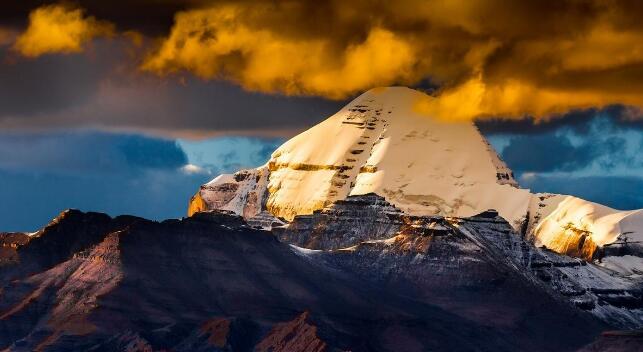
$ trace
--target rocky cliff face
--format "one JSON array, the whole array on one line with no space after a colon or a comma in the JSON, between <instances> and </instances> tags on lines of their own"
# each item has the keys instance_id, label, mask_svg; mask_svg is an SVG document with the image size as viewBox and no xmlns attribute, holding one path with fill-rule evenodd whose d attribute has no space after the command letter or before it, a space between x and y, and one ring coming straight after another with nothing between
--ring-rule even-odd
<instances>
[{"instance_id":1,"label":"rocky cliff face","mask_svg":"<svg viewBox=\"0 0 643 352\"><path fill-rule=\"evenodd\" d=\"M251 218L257 215L266 209L266 204L268 196L268 182L269 170L264 167L259 169L242 170L232 175L221 175L210 182L202 186L200 190L193 196L189 203L188 212L189 216L197 212L212 209L224 210L231 211L246 218Z\"/></svg>"},{"instance_id":2,"label":"rocky cliff face","mask_svg":"<svg viewBox=\"0 0 643 352\"><path fill-rule=\"evenodd\" d=\"M636 276L626 276L619 270L611 270L598 261L591 262L559 254L544 247L540 248L523 239L500 217L491 218L478 216L457 220L459 230L483 244L499 261L503 261L517 268L522 274L547 286L579 309L587 311L612 325L627 328L637 328L643 324L643 280Z\"/></svg>"},{"instance_id":3,"label":"rocky cliff face","mask_svg":"<svg viewBox=\"0 0 643 352\"><path fill-rule=\"evenodd\" d=\"M422 217L406 215L394 208L381 197L372 194L365 196L354 196L309 215L297 216L290 224L273 230L281 240L312 249L324 250L317 254L340 248L326 255L334 258L342 253L350 253L350 262L342 270L359 270L360 274L385 284L387 280L394 280L394 286L405 277L406 285L421 286L424 281L428 287L417 288L418 294L443 292L439 299L453 304L454 294L485 281L506 280L507 276L516 275L541 287L580 309L586 311L615 326L632 328L643 325L643 281L637 274L625 275L598 262L589 262L536 247L518 233L493 210L468 218ZM614 253L612 257L605 257L604 261L618 261L624 254ZM468 297L465 299L479 302L480 297ZM507 289L509 299L515 289ZM485 271L483 264L495 267ZM487 298L491 301L499 296Z\"/></svg>"},{"instance_id":4,"label":"rocky cliff face","mask_svg":"<svg viewBox=\"0 0 643 352\"><path fill-rule=\"evenodd\" d=\"M335 249L348 247L366 240L388 238L398 231L404 223L403 212L376 194L372 193L362 196L352 196L328 206L309 215L298 215L286 226L279 226L272 229L275 235L283 241L302 247L312 249Z\"/></svg>"}]
</instances>

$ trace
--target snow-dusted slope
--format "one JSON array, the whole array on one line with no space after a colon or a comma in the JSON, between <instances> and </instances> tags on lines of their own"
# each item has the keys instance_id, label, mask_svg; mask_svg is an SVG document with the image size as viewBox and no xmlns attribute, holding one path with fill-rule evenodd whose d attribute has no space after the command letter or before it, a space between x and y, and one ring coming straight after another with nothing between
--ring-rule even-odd
<instances>
[{"instance_id":1,"label":"snow-dusted slope","mask_svg":"<svg viewBox=\"0 0 643 352\"><path fill-rule=\"evenodd\" d=\"M345 196L374 192L386 197L389 201L410 214L427 215L437 214L459 216L470 216L490 208L497 209L502 216L514 223L519 222L526 213L530 195L528 191L516 188L511 172L490 147L472 123L451 121L420 113L414 108L424 100L432 98L423 93L403 87L373 89L359 96L336 114L321 123L293 138L277 149L268 164L271 171L267 207L275 214L289 219L298 214L307 214Z\"/></svg>"},{"instance_id":2,"label":"snow-dusted slope","mask_svg":"<svg viewBox=\"0 0 643 352\"><path fill-rule=\"evenodd\" d=\"M607 245L626 245L639 247L639 243L643 240L643 210L620 211L595 203L571 196L554 194L535 194L530 205L531 222L533 226L531 233L537 243L557 252L579 257L590 258L594 257L596 250Z\"/></svg>"}]
</instances>

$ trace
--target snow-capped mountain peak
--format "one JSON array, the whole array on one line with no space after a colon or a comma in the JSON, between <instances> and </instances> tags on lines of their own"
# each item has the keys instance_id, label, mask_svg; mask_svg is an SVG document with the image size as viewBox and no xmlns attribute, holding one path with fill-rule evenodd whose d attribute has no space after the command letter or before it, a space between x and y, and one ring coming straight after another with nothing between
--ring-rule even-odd
<instances>
[{"instance_id":1,"label":"snow-capped mountain peak","mask_svg":"<svg viewBox=\"0 0 643 352\"><path fill-rule=\"evenodd\" d=\"M337 200L345 199L349 195L356 195L374 192L383 196L403 210L412 214L469 216L491 208L497 209L507 219L518 221L524 216L529 196L527 191L517 189L512 173L500 159L471 122L455 122L421 113L415 108L424 100L433 98L421 92L404 87L374 88L359 96L333 116L289 140L275 151L266 166L270 173L268 187L267 207L274 215L290 219L299 214L309 214ZM242 214L243 209L229 209Z\"/></svg>"},{"instance_id":2,"label":"snow-capped mountain peak","mask_svg":"<svg viewBox=\"0 0 643 352\"><path fill-rule=\"evenodd\" d=\"M421 108L435 98L419 91L403 87L374 88L356 98L334 115L289 140L277 149L265 165L256 169L241 171L233 175L222 175L203 186L191 201L189 213L207 209L219 209L232 211L249 219L261 213L262 224L270 220L270 215L290 220L299 215L310 214L348 196L376 193L405 213L412 215L436 215L466 217L494 209L517 230L530 237L538 244L558 252L587 259L593 258L598 248L615 243L626 232L629 244L638 244L643 238L643 211L621 212L571 196L534 194L518 187L511 171L472 123L428 114Z\"/></svg>"}]
</instances>

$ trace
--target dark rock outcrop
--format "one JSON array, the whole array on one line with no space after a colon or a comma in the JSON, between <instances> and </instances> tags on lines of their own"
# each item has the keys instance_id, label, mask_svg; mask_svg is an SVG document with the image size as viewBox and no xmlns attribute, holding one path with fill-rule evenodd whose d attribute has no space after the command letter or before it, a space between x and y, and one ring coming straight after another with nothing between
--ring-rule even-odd
<instances>
[{"instance_id":1,"label":"dark rock outcrop","mask_svg":"<svg viewBox=\"0 0 643 352\"><path fill-rule=\"evenodd\" d=\"M309 215L298 215L286 227L277 227L272 230L280 240L305 248L316 249L334 249L346 247L368 240L388 238L398 231L403 224L403 212L376 194L372 193L366 195L350 196L344 200L340 200L327 207L316 211Z\"/></svg>"},{"instance_id":2,"label":"dark rock outcrop","mask_svg":"<svg viewBox=\"0 0 643 352\"><path fill-rule=\"evenodd\" d=\"M31 273L37 273L52 267L72 257L76 253L83 251L101 242L108 233L122 229L143 219L131 216L121 216L112 218L105 214L90 212L85 213L74 209L70 209L63 212L45 227L30 237L28 242L16 249L17 259L14 265L6 266L0 273L0 283Z\"/></svg>"},{"instance_id":3,"label":"dark rock outcrop","mask_svg":"<svg viewBox=\"0 0 643 352\"><path fill-rule=\"evenodd\" d=\"M409 216L392 207L381 196L371 194L362 196L353 196L307 216L297 216L290 224L273 230L281 240L307 249L341 250L324 254L327 260L340 265L342 270L356 272L366 279L380 285L392 279L391 287L396 287L402 281L414 288L418 296L441 292L438 296L434 295L429 298L436 301L442 299L452 304L457 296L485 278L500 282L511 276L518 282L526 282L544 291L539 294L544 297L553 297L582 311L590 312L612 326L620 328L635 328L643 324L643 291L640 283L578 258L573 258L536 247L521 236L496 211L491 209L470 218L456 218ZM507 299L513 299L516 288L506 288ZM488 297L490 302L503 296L499 294ZM464 295L463 302L477 299ZM347 258L345 263L335 258Z\"/></svg>"},{"instance_id":4,"label":"dark rock outcrop","mask_svg":"<svg viewBox=\"0 0 643 352\"><path fill-rule=\"evenodd\" d=\"M457 220L460 229L481 244L498 261L514 266L525 278L554 291L556 295L563 298L579 309L590 312L616 328L636 328L643 325L643 286L641 282L627 278L593 263L553 252L543 248L538 248L526 241L501 217L477 216Z\"/></svg>"}]
</instances>

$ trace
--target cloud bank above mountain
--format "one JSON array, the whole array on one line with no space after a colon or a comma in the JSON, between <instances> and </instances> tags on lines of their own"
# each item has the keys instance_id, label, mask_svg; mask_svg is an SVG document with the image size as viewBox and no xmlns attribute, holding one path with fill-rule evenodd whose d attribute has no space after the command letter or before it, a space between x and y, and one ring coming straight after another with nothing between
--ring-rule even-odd
<instances>
[{"instance_id":1,"label":"cloud bank above mountain","mask_svg":"<svg viewBox=\"0 0 643 352\"><path fill-rule=\"evenodd\" d=\"M47 49L18 50L30 57L53 51L58 39L65 38L71 43L58 45L61 52L77 51L85 39L106 33L103 24L110 20L121 32L135 30L157 40L140 57L140 69L162 75L189 72L203 79L225 79L250 91L342 99L376 86L402 84L411 86L428 79L439 87L438 100L419 104L419 109L451 119L468 119L493 116L514 117L534 116L544 118L570 110L621 104L640 108L643 104L643 25L640 20L643 8L639 2L611 0L542 2L538 1L507 2L498 0L472 1L434 1L405 0L396 2L350 1L296 1L274 2L239 1L146 2L153 10L151 15L166 20L168 13L175 11L173 22L164 30L150 31L144 24L137 28L129 18L141 15L144 1L134 1L134 12L111 13L92 1L78 3L88 8L85 14L71 7L49 6L33 9L26 31L19 36L15 47L21 48L21 40L32 42L27 48L38 48L37 42L50 43ZM50 33L38 30L43 23L53 29ZM92 10L106 18L93 18Z\"/></svg>"}]
</instances>

